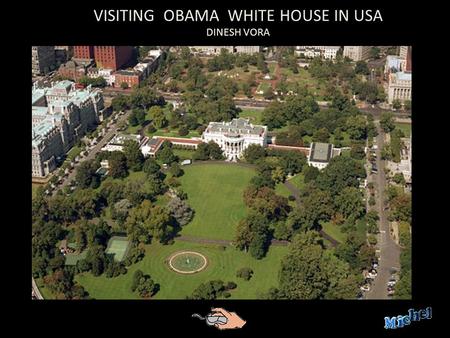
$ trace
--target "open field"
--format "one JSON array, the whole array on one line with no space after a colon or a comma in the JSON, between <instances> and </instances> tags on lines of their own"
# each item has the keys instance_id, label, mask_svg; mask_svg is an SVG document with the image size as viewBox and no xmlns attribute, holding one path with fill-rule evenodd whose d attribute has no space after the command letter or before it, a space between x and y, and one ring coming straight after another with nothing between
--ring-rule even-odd
<instances>
[{"instance_id":1,"label":"open field","mask_svg":"<svg viewBox=\"0 0 450 338\"><path fill-rule=\"evenodd\" d=\"M260 293L278 285L278 270L281 259L287 252L288 248L281 246L271 246L266 257L260 260L254 259L247 253L228 247L224 250L214 245L204 245L181 242L176 242L172 245L162 245L158 243L153 243L146 248L146 254L143 260L131 266L127 274L114 278L106 278L105 276L95 277L90 273L84 273L76 276L76 280L88 291L91 297L98 299L137 299L138 295L131 292L130 288L134 271L141 269L145 274L149 274L155 282L160 284L161 289L153 298L158 299L183 299L190 294L200 283L212 280L219 279L225 282L232 281L236 282L238 287L231 291L231 298L238 299L258 299ZM206 256L208 260L208 265L205 270L191 275L180 275L169 268L166 262L167 258L173 253L181 250L190 250L198 252ZM254 272L253 276L248 282L236 277L236 271L243 267L250 267Z\"/></svg>"},{"instance_id":2,"label":"open field","mask_svg":"<svg viewBox=\"0 0 450 338\"><path fill-rule=\"evenodd\" d=\"M185 173L180 179L183 190L188 194L188 202L195 211L194 219L182 229L181 234L206 238L231 240L234 236L236 225L246 214L246 209L243 200L243 191L248 185L250 180L255 174L254 170L252 169L230 164L202 164L204 165L186 166L184 168Z\"/></svg>"}]
</instances>

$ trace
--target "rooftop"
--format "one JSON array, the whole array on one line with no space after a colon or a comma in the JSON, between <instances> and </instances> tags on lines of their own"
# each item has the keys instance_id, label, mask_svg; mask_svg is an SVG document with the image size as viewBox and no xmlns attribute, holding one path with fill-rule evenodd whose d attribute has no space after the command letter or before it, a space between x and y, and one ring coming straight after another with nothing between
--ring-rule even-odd
<instances>
[{"instance_id":1,"label":"rooftop","mask_svg":"<svg viewBox=\"0 0 450 338\"><path fill-rule=\"evenodd\" d=\"M311 146L310 159L308 160L315 162L327 162L331 159L332 155L332 144L327 143L313 142Z\"/></svg>"},{"instance_id":2,"label":"rooftop","mask_svg":"<svg viewBox=\"0 0 450 338\"><path fill-rule=\"evenodd\" d=\"M219 132L226 133L233 135L248 134L259 135L263 134L266 130L264 126L251 124L248 119L238 118L233 120L230 122L210 122L206 132L211 133L215 133Z\"/></svg>"},{"instance_id":3,"label":"rooftop","mask_svg":"<svg viewBox=\"0 0 450 338\"><path fill-rule=\"evenodd\" d=\"M401 72L397 72L396 74L397 80L404 81L411 81L412 77L412 75L411 73Z\"/></svg>"}]
</instances>

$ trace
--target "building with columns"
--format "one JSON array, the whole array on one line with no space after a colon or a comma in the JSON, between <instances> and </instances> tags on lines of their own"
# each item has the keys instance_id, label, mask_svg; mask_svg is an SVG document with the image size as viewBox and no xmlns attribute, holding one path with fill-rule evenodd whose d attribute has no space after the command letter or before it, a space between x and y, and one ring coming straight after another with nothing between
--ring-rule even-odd
<instances>
[{"instance_id":1,"label":"building with columns","mask_svg":"<svg viewBox=\"0 0 450 338\"><path fill-rule=\"evenodd\" d=\"M388 98L388 103L392 104L394 100L398 100L402 103L407 100L411 100L412 87L411 46L406 46L406 53L404 57L388 56L385 68L385 72L387 75L387 81L386 90Z\"/></svg>"},{"instance_id":2,"label":"building with columns","mask_svg":"<svg viewBox=\"0 0 450 338\"><path fill-rule=\"evenodd\" d=\"M223 151L225 158L230 161L235 161L240 158L247 147L252 144L257 144L263 147L267 146L267 126L257 125L250 124L248 119L238 118L233 120L230 122L210 122L202 135L203 142L208 142L212 141L218 144Z\"/></svg>"},{"instance_id":3,"label":"building with columns","mask_svg":"<svg viewBox=\"0 0 450 338\"><path fill-rule=\"evenodd\" d=\"M408 72L398 72L389 74L388 91L387 89L388 95L388 103L391 104L396 100L398 100L402 103L407 100L411 100L412 84L412 74Z\"/></svg>"}]
</instances>

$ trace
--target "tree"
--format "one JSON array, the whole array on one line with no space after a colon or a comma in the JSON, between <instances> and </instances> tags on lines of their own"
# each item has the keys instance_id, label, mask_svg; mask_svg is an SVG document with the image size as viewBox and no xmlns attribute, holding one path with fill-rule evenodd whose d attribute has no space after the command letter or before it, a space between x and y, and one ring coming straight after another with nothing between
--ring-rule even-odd
<instances>
[{"instance_id":1,"label":"tree","mask_svg":"<svg viewBox=\"0 0 450 338\"><path fill-rule=\"evenodd\" d=\"M167 120L163 111L161 107L157 106L153 106L149 109L149 113L152 119L152 122L154 126L158 129L165 127L167 124Z\"/></svg>"},{"instance_id":2,"label":"tree","mask_svg":"<svg viewBox=\"0 0 450 338\"><path fill-rule=\"evenodd\" d=\"M150 157L146 159L143 165L142 169L147 175L157 177L163 178L161 176L161 168L160 166L154 158Z\"/></svg>"},{"instance_id":3,"label":"tree","mask_svg":"<svg viewBox=\"0 0 450 338\"><path fill-rule=\"evenodd\" d=\"M315 229L319 228L320 222L330 220L333 213L333 202L330 193L327 191L322 191L318 189L312 189L307 196L303 197L301 201L301 205L296 209L294 209L294 213L292 216L296 217L295 228L311 229Z\"/></svg>"},{"instance_id":4,"label":"tree","mask_svg":"<svg viewBox=\"0 0 450 338\"><path fill-rule=\"evenodd\" d=\"M316 180L316 184L319 188L330 192L333 197L338 194L347 186L358 187L359 183L358 178L363 178L367 175L363 164L353 159L340 156L332 158L326 168L322 170Z\"/></svg>"},{"instance_id":5,"label":"tree","mask_svg":"<svg viewBox=\"0 0 450 338\"><path fill-rule=\"evenodd\" d=\"M239 278L241 278L247 281L252 277L254 272L253 271L252 269L247 267L243 267L236 272L236 276Z\"/></svg>"},{"instance_id":6,"label":"tree","mask_svg":"<svg viewBox=\"0 0 450 338\"><path fill-rule=\"evenodd\" d=\"M123 152L126 158L127 167L134 171L139 171L142 169L142 165L144 161L144 157L140 149L138 142L137 142L133 140L126 140L123 145Z\"/></svg>"},{"instance_id":7,"label":"tree","mask_svg":"<svg viewBox=\"0 0 450 338\"><path fill-rule=\"evenodd\" d=\"M381 114L380 121L380 126L383 130L384 132L388 133L395 129L394 118L393 114L390 112L384 112Z\"/></svg>"},{"instance_id":8,"label":"tree","mask_svg":"<svg viewBox=\"0 0 450 338\"><path fill-rule=\"evenodd\" d=\"M269 220L277 220L284 219L287 215L290 209L287 198L282 196L277 195L273 189L264 186L259 188L254 186L249 186L244 192L244 201L247 207L248 207L260 215L267 218Z\"/></svg>"},{"instance_id":9,"label":"tree","mask_svg":"<svg viewBox=\"0 0 450 338\"><path fill-rule=\"evenodd\" d=\"M401 102L399 101L401 100L396 99L394 100L393 100L392 104L392 108L396 110L400 109L402 106Z\"/></svg>"},{"instance_id":10,"label":"tree","mask_svg":"<svg viewBox=\"0 0 450 338\"><path fill-rule=\"evenodd\" d=\"M81 163L76 173L75 179L79 188L84 189L89 187L96 188L99 186L100 182L99 178L96 174L96 170L98 169L98 166L94 160L89 160Z\"/></svg>"},{"instance_id":11,"label":"tree","mask_svg":"<svg viewBox=\"0 0 450 338\"><path fill-rule=\"evenodd\" d=\"M219 160L223 159L223 152L219 145L216 143L212 141L211 140L208 144L209 152L209 157L213 160Z\"/></svg>"},{"instance_id":12,"label":"tree","mask_svg":"<svg viewBox=\"0 0 450 338\"><path fill-rule=\"evenodd\" d=\"M362 194L358 188L352 187L346 187L336 196L335 201L335 205L337 212L343 215L347 219L351 217L356 220L364 215L365 210L365 206L364 202L362 198Z\"/></svg>"},{"instance_id":13,"label":"tree","mask_svg":"<svg viewBox=\"0 0 450 338\"><path fill-rule=\"evenodd\" d=\"M135 243L143 242L148 244L152 238L158 240L162 243L166 243L174 234L174 229L171 223L171 218L169 212L164 208L160 206L153 206L150 201L144 200L139 206L131 210L125 224L127 230L127 234L131 241Z\"/></svg>"},{"instance_id":14,"label":"tree","mask_svg":"<svg viewBox=\"0 0 450 338\"><path fill-rule=\"evenodd\" d=\"M360 160L364 159L366 155L364 149L362 145L355 143L351 145L350 154L350 156L356 160Z\"/></svg>"},{"instance_id":15,"label":"tree","mask_svg":"<svg viewBox=\"0 0 450 338\"><path fill-rule=\"evenodd\" d=\"M183 175L184 173L183 169L181 168L179 164L175 162L175 163L172 164L169 170L173 177L179 177Z\"/></svg>"},{"instance_id":16,"label":"tree","mask_svg":"<svg viewBox=\"0 0 450 338\"><path fill-rule=\"evenodd\" d=\"M314 142L319 142L328 143L329 141L330 135L327 129L325 128L320 128L314 133L312 138Z\"/></svg>"},{"instance_id":17,"label":"tree","mask_svg":"<svg viewBox=\"0 0 450 338\"><path fill-rule=\"evenodd\" d=\"M265 148L258 144L251 144L244 150L243 154L246 161L253 164L262 158L266 157L266 153Z\"/></svg>"},{"instance_id":18,"label":"tree","mask_svg":"<svg viewBox=\"0 0 450 338\"><path fill-rule=\"evenodd\" d=\"M407 111L411 111L411 100L405 100L403 104L404 104L404 109Z\"/></svg>"},{"instance_id":19,"label":"tree","mask_svg":"<svg viewBox=\"0 0 450 338\"><path fill-rule=\"evenodd\" d=\"M210 300L218 298L222 296L225 290L225 285L223 281L219 280L213 280L205 283L201 283L193 292L190 298L196 300Z\"/></svg>"},{"instance_id":20,"label":"tree","mask_svg":"<svg viewBox=\"0 0 450 338\"><path fill-rule=\"evenodd\" d=\"M304 182L307 183L315 180L319 174L319 169L313 166L312 166L309 165L304 167L303 172L304 178Z\"/></svg>"},{"instance_id":21,"label":"tree","mask_svg":"<svg viewBox=\"0 0 450 338\"><path fill-rule=\"evenodd\" d=\"M359 61L357 61L355 65L355 73L358 74L369 75L370 73L369 69L366 62L363 60Z\"/></svg>"},{"instance_id":22,"label":"tree","mask_svg":"<svg viewBox=\"0 0 450 338\"><path fill-rule=\"evenodd\" d=\"M371 47L371 48L369 52L370 58L375 59L379 59L380 57L380 48L375 46Z\"/></svg>"},{"instance_id":23,"label":"tree","mask_svg":"<svg viewBox=\"0 0 450 338\"><path fill-rule=\"evenodd\" d=\"M120 84L120 88L125 90L126 89L130 88L129 87L128 83L127 82L123 82Z\"/></svg>"},{"instance_id":24,"label":"tree","mask_svg":"<svg viewBox=\"0 0 450 338\"><path fill-rule=\"evenodd\" d=\"M302 171L302 169L307 163L306 157L303 153L299 152L289 151L279 151L279 164L283 169L286 175L294 175Z\"/></svg>"},{"instance_id":25,"label":"tree","mask_svg":"<svg viewBox=\"0 0 450 338\"><path fill-rule=\"evenodd\" d=\"M324 250L322 242L318 233L314 231L308 231L308 232L296 235L293 240L290 247L289 253L283 258L279 275L279 285L280 289L278 294L289 299L344 299L353 298L356 296L358 281L351 272L348 264L344 262L337 257L330 251Z\"/></svg>"},{"instance_id":26,"label":"tree","mask_svg":"<svg viewBox=\"0 0 450 338\"><path fill-rule=\"evenodd\" d=\"M347 131L351 139L356 140L362 140L366 138L367 136L367 123L365 117L362 115L358 115L356 116L351 116L347 119L346 124Z\"/></svg>"},{"instance_id":27,"label":"tree","mask_svg":"<svg viewBox=\"0 0 450 338\"><path fill-rule=\"evenodd\" d=\"M318 299L322 298L326 290L326 275L320 270L321 264L321 258L323 253L323 249L320 243L318 234L315 232L309 232L295 236L288 253L282 260L279 276L279 283L280 291L289 299Z\"/></svg>"},{"instance_id":28,"label":"tree","mask_svg":"<svg viewBox=\"0 0 450 338\"><path fill-rule=\"evenodd\" d=\"M286 176L285 172L283 168L279 166L278 166L272 171L272 175L271 177L272 179L275 183L276 184L284 182L286 178Z\"/></svg>"},{"instance_id":29,"label":"tree","mask_svg":"<svg viewBox=\"0 0 450 338\"><path fill-rule=\"evenodd\" d=\"M129 108L129 104L127 96L121 94L114 97L111 102L111 105L114 111L118 112L119 111L123 111L128 109Z\"/></svg>"},{"instance_id":30,"label":"tree","mask_svg":"<svg viewBox=\"0 0 450 338\"><path fill-rule=\"evenodd\" d=\"M223 152L219 145L216 143L212 141L211 141L207 143L200 143L197 148L194 154L193 155L193 159L196 160L208 160L210 159L215 160L219 160L223 159Z\"/></svg>"},{"instance_id":31,"label":"tree","mask_svg":"<svg viewBox=\"0 0 450 338\"><path fill-rule=\"evenodd\" d=\"M270 236L267 219L263 215L255 213L251 213L239 223L234 243L240 250L248 249L252 257L259 259L264 257L268 248Z\"/></svg>"},{"instance_id":32,"label":"tree","mask_svg":"<svg viewBox=\"0 0 450 338\"><path fill-rule=\"evenodd\" d=\"M412 295L411 284L412 286L411 270L409 270L404 273L403 272L396 286L395 299L412 299Z\"/></svg>"},{"instance_id":33,"label":"tree","mask_svg":"<svg viewBox=\"0 0 450 338\"><path fill-rule=\"evenodd\" d=\"M187 224L192 220L194 213L194 212L191 208L186 201L182 200L178 197L175 197L171 199L167 205L167 209L169 210L170 214L177 222L180 226L183 226Z\"/></svg>"},{"instance_id":34,"label":"tree","mask_svg":"<svg viewBox=\"0 0 450 338\"><path fill-rule=\"evenodd\" d=\"M154 295L157 290L158 290L158 286L149 275L146 275L139 269L134 272L132 280L131 289L132 293L137 291L141 298L149 298Z\"/></svg>"},{"instance_id":35,"label":"tree","mask_svg":"<svg viewBox=\"0 0 450 338\"><path fill-rule=\"evenodd\" d=\"M178 160L178 158L173 152L172 148L172 144L168 141L164 141L164 142L161 146L161 147L156 156L157 158L165 164L169 165Z\"/></svg>"},{"instance_id":36,"label":"tree","mask_svg":"<svg viewBox=\"0 0 450 338\"><path fill-rule=\"evenodd\" d=\"M132 278L131 291L134 292L135 292L138 286L141 279L144 275L142 271L139 269L135 271Z\"/></svg>"},{"instance_id":37,"label":"tree","mask_svg":"<svg viewBox=\"0 0 450 338\"><path fill-rule=\"evenodd\" d=\"M109 174L114 178L123 178L127 176L128 174L127 160L123 152L117 151L113 151L110 155L108 160L109 164Z\"/></svg>"}]
</instances>

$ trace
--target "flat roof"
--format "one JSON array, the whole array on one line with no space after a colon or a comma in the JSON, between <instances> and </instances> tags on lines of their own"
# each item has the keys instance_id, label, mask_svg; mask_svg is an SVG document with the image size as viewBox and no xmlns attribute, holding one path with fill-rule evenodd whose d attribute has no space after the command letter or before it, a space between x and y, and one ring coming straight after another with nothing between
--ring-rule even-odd
<instances>
[{"instance_id":1,"label":"flat roof","mask_svg":"<svg viewBox=\"0 0 450 338\"><path fill-rule=\"evenodd\" d=\"M265 128L260 125L254 125L250 124L248 119L239 118L235 118L230 122L210 122L206 131L215 133L216 132L226 133L231 135L248 134L254 134L259 135L265 132Z\"/></svg>"},{"instance_id":2,"label":"flat roof","mask_svg":"<svg viewBox=\"0 0 450 338\"><path fill-rule=\"evenodd\" d=\"M326 143L316 142L312 143L312 144L310 156L310 161L319 162L327 162L331 159L332 151L332 144Z\"/></svg>"}]
</instances>

